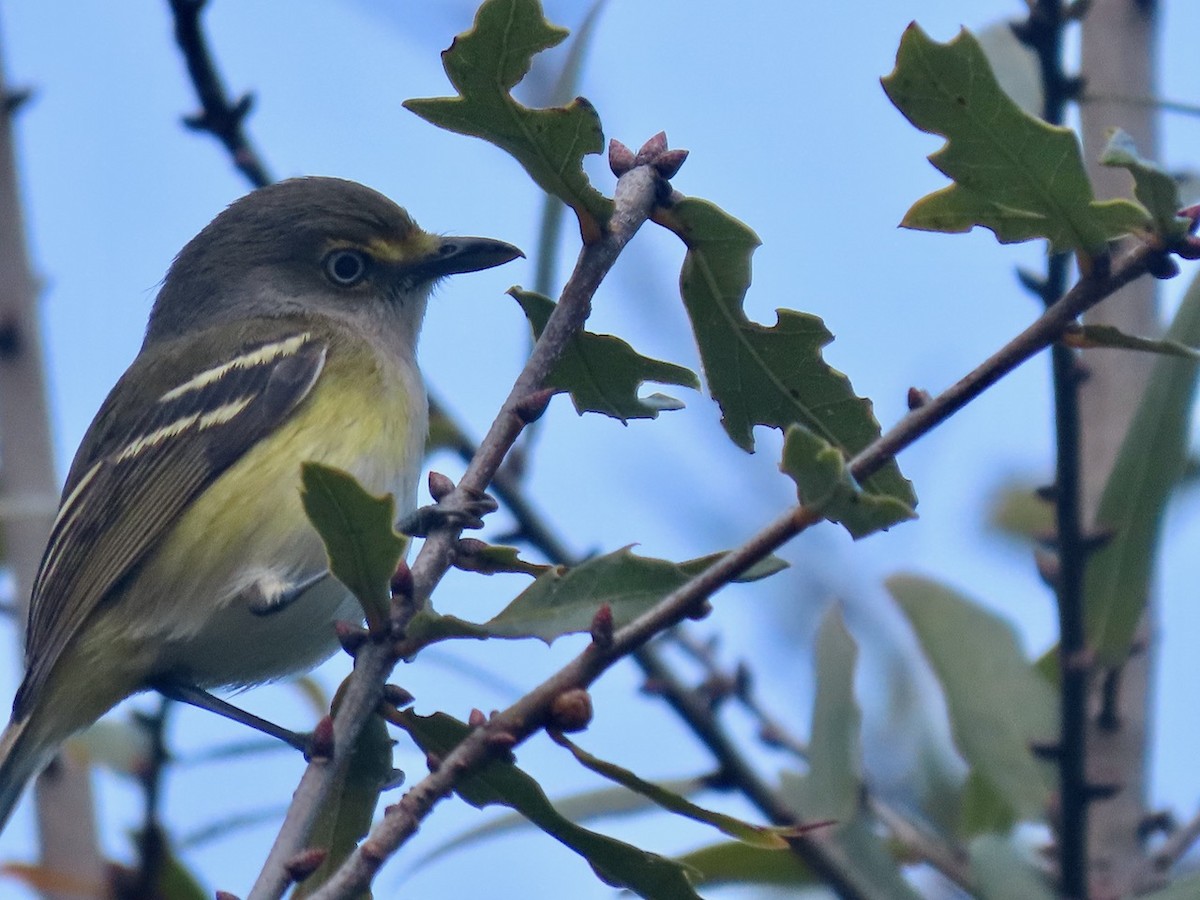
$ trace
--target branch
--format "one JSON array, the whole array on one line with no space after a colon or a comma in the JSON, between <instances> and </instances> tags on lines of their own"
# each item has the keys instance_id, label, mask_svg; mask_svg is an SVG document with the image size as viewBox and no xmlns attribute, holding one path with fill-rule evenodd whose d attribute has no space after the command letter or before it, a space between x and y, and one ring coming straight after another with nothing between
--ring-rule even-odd
<instances>
[{"instance_id":1,"label":"branch","mask_svg":"<svg viewBox=\"0 0 1200 900\"><path fill-rule=\"evenodd\" d=\"M584 247L557 305L531 355L459 484L441 503L453 511L483 492L531 415L530 402L538 397L545 379L568 342L587 318L595 291L623 249L648 216L659 196L661 181L651 165L640 165L619 177L614 194L614 211L604 238ZM313 822L328 793L335 772L352 747L363 724L379 705L384 680L405 649L377 639L360 650L334 724L334 758L309 763L280 832L248 900L280 898L291 882L286 863L305 848ZM431 592L452 564L459 527L437 529L426 540L412 567L413 599L396 611L395 633L401 635L412 615L427 605Z\"/></svg>"},{"instance_id":2,"label":"branch","mask_svg":"<svg viewBox=\"0 0 1200 900\"><path fill-rule=\"evenodd\" d=\"M274 180L246 135L242 124L253 106L253 95L247 92L235 101L231 101L221 78L215 67L200 20L208 0L168 0L174 21L176 42L182 51L190 79L196 91L202 111L182 119L188 128L213 135L228 151L235 165L254 187L264 187Z\"/></svg>"},{"instance_id":3,"label":"branch","mask_svg":"<svg viewBox=\"0 0 1200 900\"><path fill-rule=\"evenodd\" d=\"M1052 350L1052 377L1054 389L1056 454L1054 494L1056 520L1055 527L1054 568L1050 581L1056 595L1059 624L1060 693L1059 698L1060 738L1056 751L1061 812L1057 818L1059 878L1064 895L1081 898L1088 896L1088 817L1089 795L1086 775L1087 745L1087 693L1091 671L1086 652L1083 581L1087 555L1082 529L1081 430L1079 395L1080 371L1076 351L1059 343ZM1061 126L1073 88L1062 67L1062 44L1066 24L1061 0L1038 0L1018 33L1038 56L1043 90L1043 120ZM1048 306L1058 300L1067 288L1069 260L1063 253L1050 257L1039 293Z\"/></svg>"},{"instance_id":4,"label":"branch","mask_svg":"<svg viewBox=\"0 0 1200 900\"><path fill-rule=\"evenodd\" d=\"M784 513L747 541L663 599L658 605L612 636L611 642L593 642L581 655L509 708L478 727L444 759L438 769L413 787L385 816L337 874L313 898L327 900L352 897L367 886L377 869L415 830L432 808L461 778L501 748L507 751L544 725L554 699L567 690L585 688L622 656L632 653L653 636L695 614L707 597L822 518L819 511L798 505ZM1076 317L1148 270L1164 251L1141 245L1110 267L1106 257L1094 261L1091 273L1007 345L946 391L914 410L850 461L849 470L862 482L900 451L953 414L1013 369L1054 342ZM846 899L870 897L856 882L855 861L842 859L840 849L818 832L794 838L793 848L825 882ZM753 792L762 782L747 768L735 775L748 789L748 797L774 821L795 822L795 812L784 807L768 787L759 795ZM275 893L251 893L249 900L279 897L287 885L282 878ZM293 836L282 862L304 848ZM726 735L713 728L706 741L729 743ZM744 764L739 755L731 754L730 759Z\"/></svg>"}]
</instances>

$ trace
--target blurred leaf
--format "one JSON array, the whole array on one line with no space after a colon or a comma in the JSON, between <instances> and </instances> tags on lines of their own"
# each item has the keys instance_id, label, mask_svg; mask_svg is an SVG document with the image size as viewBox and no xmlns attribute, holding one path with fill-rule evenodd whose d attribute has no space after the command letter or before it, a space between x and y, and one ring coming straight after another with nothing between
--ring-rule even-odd
<instances>
[{"instance_id":1,"label":"blurred leaf","mask_svg":"<svg viewBox=\"0 0 1200 900\"><path fill-rule=\"evenodd\" d=\"M797 855L753 847L739 842L726 842L693 851L678 858L681 863L701 873L696 886L714 886L723 884L760 885L785 887L815 886L819 883Z\"/></svg>"},{"instance_id":2,"label":"blurred leaf","mask_svg":"<svg viewBox=\"0 0 1200 900\"><path fill-rule=\"evenodd\" d=\"M403 106L435 125L454 132L482 138L510 153L542 189L570 205L579 219L585 243L599 239L613 205L592 187L581 165L584 155L600 153L604 146L601 125L593 107L581 97L563 107L535 110L518 103L508 92L527 75L533 55L561 43L569 32L546 22L537 0L487 0L478 10L472 29L456 37L450 48L442 53L444 70L460 96L409 100Z\"/></svg>"},{"instance_id":3,"label":"blurred leaf","mask_svg":"<svg viewBox=\"0 0 1200 900\"><path fill-rule=\"evenodd\" d=\"M504 638L539 638L548 644L564 634L588 632L599 609L606 604L611 608L614 629L629 623L719 559L723 553L679 563L638 556L626 547L617 551L590 559L572 568L556 567L540 577L492 619L478 626L462 623L475 632L465 632L471 636L490 636ZM786 565L773 557L735 579L740 582L756 580L775 573Z\"/></svg>"},{"instance_id":4,"label":"blurred leaf","mask_svg":"<svg viewBox=\"0 0 1200 900\"><path fill-rule=\"evenodd\" d=\"M963 29L953 41L944 44L933 41L914 23L906 29L898 51L895 70L881 81L889 98L917 129L948 138L946 144L928 159L954 183L917 201L906 214L902 226L925 230L963 233L978 225L991 229L1001 243L1047 238L1055 251L1074 249L1093 256L1105 250L1108 240L1148 225L1147 211L1129 200L1096 201L1084 169L1077 137L1070 128L1051 125L1022 111L1000 88L976 39Z\"/></svg>"},{"instance_id":5,"label":"blurred leaf","mask_svg":"<svg viewBox=\"0 0 1200 900\"><path fill-rule=\"evenodd\" d=\"M1013 20L1007 19L991 23L976 32L976 37L994 75L1001 88L1023 111L1032 116L1041 116L1044 100L1040 64L1036 53L1018 38L1013 29Z\"/></svg>"},{"instance_id":6,"label":"blurred leaf","mask_svg":"<svg viewBox=\"0 0 1200 900\"><path fill-rule=\"evenodd\" d=\"M647 798L659 807L672 813L713 827L730 837L749 845L769 850L787 850L789 846L787 839L809 829L762 826L757 826L731 816L703 808L667 788L640 778L632 771L603 760L587 752L561 734L552 738L571 752L579 763L595 773Z\"/></svg>"},{"instance_id":7,"label":"blurred leaf","mask_svg":"<svg viewBox=\"0 0 1200 900\"><path fill-rule=\"evenodd\" d=\"M861 798L861 713L854 690L854 672L857 660L857 645L845 626L839 605L831 605L823 618L817 634L815 660L817 692L813 708L811 734L808 750L809 772L795 784L796 805L806 818L831 819L844 824L856 818Z\"/></svg>"},{"instance_id":8,"label":"blurred leaf","mask_svg":"<svg viewBox=\"0 0 1200 900\"><path fill-rule=\"evenodd\" d=\"M958 818L953 826L960 835L1004 834L1011 830L1017 823L1017 815L1012 805L998 790L995 784L977 768L971 768L961 786L958 808Z\"/></svg>"},{"instance_id":9,"label":"blurred leaf","mask_svg":"<svg viewBox=\"0 0 1200 900\"><path fill-rule=\"evenodd\" d=\"M1173 883L1167 887L1157 891L1140 895L1138 900L1195 900L1196 897L1200 897L1200 875L1193 874L1180 877Z\"/></svg>"},{"instance_id":10,"label":"blurred leaf","mask_svg":"<svg viewBox=\"0 0 1200 900\"><path fill-rule=\"evenodd\" d=\"M1102 165L1126 168L1134 178L1134 194L1151 215L1156 232L1169 242L1184 237L1190 228L1190 219L1176 215L1184 205L1179 194L1179 187L1175 179L1156 164L1141 157L1131 136L1119 127L1112 133L1100 159Z\"/></svg>"},{"instance_id":11,"label":"blurred leaf","mask_svg":"<svg viewBox=\"0 0 1200 900\"><path fill-rule=\"evenodd\" d=\"M787 428L780 469L796 482L799 502L818 510L827 518L842 525L856 539L916 517L911 507L891 496L866 494L846 469L845 460L840 451L801 425L793 425Z\"/></svg>"},{"instance_id":12,"label":"blurred leaf","mask_svg":"<svg viewBox=\"0 0 1200 900\"><path fill-rule=\"evenodd\" d=\"M852 861L860 884L872 888L863 895L891 900L915 900L916 895L905 880L893 853L875 831L873 823L864 816L861 804L861 712L852 686L858 648L845 627L840 608L832 605L823 618L817 636L815 660L817 687L808 752L809 772L803 776L782 772L780 790L789 806L807 819L834 819L826 834L840 848L842 857Z\"/></svg>"},{"instance_id":13,"label":"blurred leaf","mask_svg":"<svg viewBox=\"0 0 1200 900\"><path fill-rule=\"evenodd\" d=\"M39 864L29 864L13 862L0 863L0 874L26 886L35 891L47 894L63 894L69 896L92 897L104 897L109 893L108 886L90 881L69 873L57 872Z\"/></svg>"},{"instance_id":14,"label":"blurred leaf","mask_svg":"<svg viewBox=\"0 0 1200 900\"><path fill-rule=\"evenodd\" d=\"M158 886L158 900L208 900L212 896L211 892L204 888L173 851L169 848L164 848L165 856Z\"/></svg>"},{"instance_id":15,"label":"blurred leaf","mask_svg":"<svg viewBox=\"0 0 1200 900\"><path fill-rule=\"evenodd\" d=\"M818 317L786 309L777 309L777 324L767 327L747 319L742 305L751 280L751 255L760 242L755 232L711 203L687 197L655 213L655 221L676 233L688 247L681 275L681 292L699 349L710 393L722 409L722 424L733 442L748 452L754 450L753 426L765 425L782 430L799 423L851 457L880 435L870 401L856 397L847 378L824 363L819 350L833 339ZM916 496L892 460L862 485L866 493L893 497L911 508L916 505Z\"/></svg>"},{"instance_id":16,"label":"blurred leaf","mask_svg":"<svg viewBox=\"0 0 1200 900\"><path fill-rule=\"evenodd\" d=\"M1037 541L1052 533L1055 527L1054 507L1035 493L1035 485L1014 478L1001 485L992 493L987 502L987 519L989 527L1010 537L1029 542Z\"/></svg>"},{"instance_id":17,"label":"blurred leaf","mask_svg":"<svg viewBox=\"0 0 1200 900\"><path fill-rule=\"evenodd\" d=\"M1184 469L1188 440L1190 416L1195 394L1197 366L1163 356L1156 360L1147 386L1116 459L1102 495L1096 517L1099 528L1112 530L1113 538L1090 558L1085 572L1084 585L1089 646L1095 649L1103 666L1123 663L1147 597L1165 506ZM1192 280L1166 338L1187 345L1200 344L1200 277Z\"/></svg>"},{"instance_id":18,"label":"blurred leaf","mask_svg":"<svg viewBox=\"0 0 1200 900\"><path fill-rule=\"evenodd\" d=\"M395 504L391 495L376 497L365 490L352 475L339 469L312 462L304 462L301 467L303 505L309 519L325 543L331 573L350 590L362 605L366 619L375 629L387 620L390 603L390 581L407 548L407 539L395 531Z\"/></svg>"},{"instance_id":19,"label":"blurred leaf","mask_svg":"<svg viewBox=\"0 0 1200 900\"><path fill-rule=\"evenodd\" d=\"M908 619L944 693L955 743L970 767L980 795L1007 804L1018 821L1037 818L1044 813L1050 792L1041 768L1031 753L1031 744L1057 735L1055 693L1033 670L1008 623L946 587L928 579L910 575L894 575L885 584ZM978 814L964 811L964 825L978 820Z\"/></svg>"},{"instance_id":20,"label":"blurred leaf","mask_svg":"<svg viewBox=\"0 0 1200 900\"><path fill-rule=\"evenodd\" d=\"M1011 839L997 835L982 835L971 841L969 850L972 870L981 897L991 900L1053 900L1058 896L1043 877L1013 844Z\"/></svg>"},{"instance_id":21,"label":"blurred leaf","mask_svg":"<svg viewBox=\"0 0 1200 900\"><path fill-rule=\"evenodd\" d=\"M557 798L551 802L559 814L573 822L579 823L598 818L627 816L660 809L651 800L624 787L616 786ZM415 870L452 851L491 837L535 826L518 812L499 816L457 836L433 850L414 865ZM689 778L661 782L660 786L674 793L687 796L711 789L707 780L702 778Z\"/></svg>"},{"instance_id":22,"label":"blurred leaf","mask_svg":"<svg viewBox=\"0 0 1200 900\"><path fill-rule=\"evenodd\" d=\"M381 791L392 778L393 744L383 717L373 714L367 719L348 757L334 777L328 797L320 808L310 834L309 846L328 849L328 856L313 874L299 884L291 896L293 900L302 900L314 894L340 867L369 831ZM335 713L342 693L340 688L333 707ZM369 899L370 891L359 896Z\"/></svg>"},{"instance_id":23,"label":"blurred leaf","mask_svg":"<svg viewBox=\"0 0 1200 900\"><path fill-rule=\"evenodd\" d=\"M1195 362L1200 360L1200 351L1172 339L1156 340L1128 334L1113 326L1105 325L1075 325L1065 330L1061 339L1062 344L1078 349L1097 348L1123 349L1177 357Z\"/></svg>"},{"instance_id":24,"label":"blurred leaf","mask_svg":"<svg viewBox=\"0 0 1200 900\"><path fill-rule=\"evenodd\" d=\"M657 900L699 900L690 884L686 867L669 859L581 827L571 822L556 811L536 781L512 763L493 758L459 779L455 791L466 802L478 808L499 804L516 809L546 833L584 857L603 881L614 886L627 888L640 896ZM423 751L444 759L470 732L469 726L439 712L426 718L405 710L400 715L400 723Z\"/></svg>"},{"instance_id":25,"label":"blurred leaf","mask_svg":"<svg viewBox=\"0 0 1200 900\"><path fill-rule=\"evenodd\" d=\"M684 367L640 355L627 343L617 337L581 331L572 337L545 382L546 386L569 392L577 412L599 412L626 423L629 419L656 418L660 411L683 408L682 402L661 394L639 397L638 390L645 381L684 386L699 391L700 384L696 375ZM540 336L555 306L548 297L514 288L508 292L521 306L530 322L535 338Z\"/></svg>"},{"instance_id":26,"label":"blurred leaf","mask_svg":"<svg viewBox=\"0 0 1200 900\"><path fill-rule=\"evenodd\" d=\"M85 730L69 739L65 746L68 753L72 758L100 766L127 777L142 778L150 762L153 751L151 738L147 728L131 717L112 717L101 718Z\"/></svg>"}]
</instances>

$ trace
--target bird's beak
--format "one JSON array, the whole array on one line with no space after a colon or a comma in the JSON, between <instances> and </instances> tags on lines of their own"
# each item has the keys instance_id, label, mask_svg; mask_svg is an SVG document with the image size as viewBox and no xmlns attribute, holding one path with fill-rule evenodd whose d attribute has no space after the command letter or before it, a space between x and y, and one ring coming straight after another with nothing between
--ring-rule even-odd
<instances>
[{"instance_id":1,"label":"bird's beak","mask_svg":"<svg viewBox=\"0 0 1200 900\"><path fill-rule=\"evenodd\" d=\"M421 274L432 279L454 274L478 271L495 267L524 256L520 249L503 241L478 237L440 237L437 245L426 259L417 264Z\"/></svg>"}]
</instances>

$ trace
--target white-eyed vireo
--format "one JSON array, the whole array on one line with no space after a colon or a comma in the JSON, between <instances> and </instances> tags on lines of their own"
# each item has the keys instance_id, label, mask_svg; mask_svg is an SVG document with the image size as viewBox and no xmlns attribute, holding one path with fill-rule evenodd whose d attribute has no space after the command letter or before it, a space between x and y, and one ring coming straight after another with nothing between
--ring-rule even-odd
<instances>
[{"instance_id":1,"label":"white-eyed vireo","mask_svg":"<svg viewBox=\"0 0 1200 900\"><path fill-rule=\"evenodd\" d=\"M414 350L431 286L443 276L493 267L521 255L509 244L488 239L439 237L420 230L405 211L380 194L351 181L317 177L289 180L257 191L232 204L185 246L173 263L153 306L143 346L94 419L74 459L32 594L25 653L26 673L0 744L0 830L28 781L47 763L62 741L135 692L162 686L218 687L256 684L313 666L337 647L332 622L362 615L343 587L325 574L326 552L301 507L300 463L311 460L346 469L375 493L392 492L402 513L413 510L427 424L427 406Z\"/></svg>"}]
</instances>

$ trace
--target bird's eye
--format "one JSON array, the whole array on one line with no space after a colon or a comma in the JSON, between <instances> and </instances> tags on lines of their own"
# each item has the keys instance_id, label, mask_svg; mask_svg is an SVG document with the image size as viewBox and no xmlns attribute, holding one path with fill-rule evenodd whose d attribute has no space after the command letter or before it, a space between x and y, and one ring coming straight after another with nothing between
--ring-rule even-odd
<instances>
[{"instance_id":1,"label":"bird's eye","mask_svg":"<svg viewBox=\"0 0 1200 900\"><path fill-rule=\"evenodd\" d=\"M332 251L324 259L323 266L326 277L334 284L343 287L352 287L363 281L368 272L368 259L365 254L357 250L344 248Z\"/></svg>"}]
</instances>

